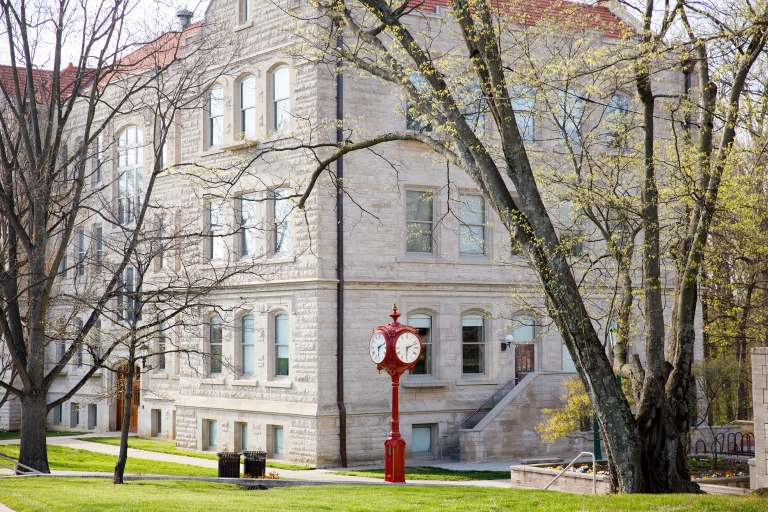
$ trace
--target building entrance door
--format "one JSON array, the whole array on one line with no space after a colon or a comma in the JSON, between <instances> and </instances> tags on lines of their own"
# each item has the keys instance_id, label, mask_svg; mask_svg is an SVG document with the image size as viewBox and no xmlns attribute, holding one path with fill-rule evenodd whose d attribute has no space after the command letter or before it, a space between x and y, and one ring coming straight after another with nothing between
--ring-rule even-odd
<instances>
[{"instance_id":1,"label":"building entrance door","mask_svg":"<svg viewBox=\"0 0 768 512\"><path fill-rule=\"evenodd\" d=\"M132 390L131 409L131 415L129 423L129 432L134 433L138 433L138 416L140 401L140 369L137 365L134 370L134 378L131 386ZM117 396L116 419L115 425L118 431L122 429L122 424L126 405L125 394L128 388L126 384L127 376L121 371L117 376L117 386L118 392Z\"/></svg>"},{"instance_id":2,"label":"building entrance door","mask_svg":"<svg viewBox=\"0 0 768 512\"><path fill-rule=\"evenodd\" d=\"M518 380L518 382L524 378L529 373L534 372L534 344L530 343L531 344L515 344L515 376Z\"/></svg>"}]
</instances>

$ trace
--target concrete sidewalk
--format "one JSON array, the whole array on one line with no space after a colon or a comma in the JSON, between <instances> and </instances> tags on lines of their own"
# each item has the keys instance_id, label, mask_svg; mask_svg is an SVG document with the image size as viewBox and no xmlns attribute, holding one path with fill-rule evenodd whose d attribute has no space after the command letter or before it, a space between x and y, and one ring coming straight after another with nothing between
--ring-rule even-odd
<instances>
[{"instance_id":1,"label":"concrete sidewalk","mask_svg":"<svg viewBox=\"0 0 768 512\"><path fill-rule=\"evenodd\" d=\"M384 465L370 465L358 467L318 469L298 471L272 468L267 467L267 472L275 472L283 479L298 481L325 483L383 483L382 479L333 474L332 472L371 469L381 469ZM63 436L47 438L47 445L60 446L117 456L120 447L82 440L77 438L100 437L111 436L106 433L94 433L69 437ZM187 456L161 453L129 448L127 457L141 459L176 463L215 469L218 465L218 461ZM431 466L454 470L482 470L509 471L509 467L517 461L470 464L464 464L457 462L443 462L431 460L415 460L408 464L414 466ZM502 480L447 481L439 480L416 480L408 482L404 485L438 485L503 488L512 488L509 478ZM84 476L85 472L53 471L54 474ZM19 439L0 442L4 444L19 444Z\"/></svg>"}]
</instances>

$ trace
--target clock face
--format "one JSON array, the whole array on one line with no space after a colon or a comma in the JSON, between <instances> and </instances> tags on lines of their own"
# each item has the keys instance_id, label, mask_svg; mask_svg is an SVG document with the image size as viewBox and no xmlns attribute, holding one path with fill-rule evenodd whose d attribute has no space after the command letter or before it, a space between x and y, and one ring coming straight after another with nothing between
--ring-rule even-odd
<instances>
[{"instance_id":1,"label":"clock face","mask_svg":"<svg viewBox=\"0 0 768 512\"><path fill-rule=\"evenodd\" d=\"M411 363L417 360L420 354L421 348L419 339L414 333L406 332L397 339L395 346L396 356L404 363Z\"/></svg>"},{"instance_id":2,"label":"clock face","mask_svg":"<svg viewBox=\"0 0 768 512\"><path fill-rule=\"evenodd\" d=\"M376 332L371 338L369 344L370 356L374 363L379 363L385 359L386 353L386 340L382 333Z\"/></svg>"}]
</instances>

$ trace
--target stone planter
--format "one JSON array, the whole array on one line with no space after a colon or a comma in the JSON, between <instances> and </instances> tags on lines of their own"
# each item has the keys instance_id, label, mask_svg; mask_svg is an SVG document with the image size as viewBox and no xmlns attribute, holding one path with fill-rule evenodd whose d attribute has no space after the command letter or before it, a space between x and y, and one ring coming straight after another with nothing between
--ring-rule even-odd
<instances>
[{"instance_id":1,"label":"stone planter","mask_svg":"<svg viewBox=\"0 0 768 512\"><path fill-rule=\"evenodd\" d=\"M561 471L550 469L545 465L519 465L510 467L511 475L511 484L516 487L523 487L537 489L542 489ZM549 488L553 490L578 493L592 493L593 475L568 470ZM609 482L605 475L596 475L596 493L605 495L609 490Z\"/></svg>"}]
</instances>

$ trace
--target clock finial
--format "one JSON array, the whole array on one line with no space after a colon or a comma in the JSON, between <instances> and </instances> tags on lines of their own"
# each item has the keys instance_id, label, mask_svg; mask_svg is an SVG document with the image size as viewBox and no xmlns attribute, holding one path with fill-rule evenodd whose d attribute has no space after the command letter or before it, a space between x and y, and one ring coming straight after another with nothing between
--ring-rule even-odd
<instances>
[{"instance_id":1,"label":"clock finial","mask_svg":"<svg viewBox=\"0 0 768 512\"><path fill-rule=\"evenodd\" d=\"M392 312L389 316L393 319L393 323L397 324L399 316L402 316L397 312L397 308L396 303L393 303L393 307Z\"/></svg>"}]
</instances>

